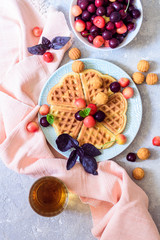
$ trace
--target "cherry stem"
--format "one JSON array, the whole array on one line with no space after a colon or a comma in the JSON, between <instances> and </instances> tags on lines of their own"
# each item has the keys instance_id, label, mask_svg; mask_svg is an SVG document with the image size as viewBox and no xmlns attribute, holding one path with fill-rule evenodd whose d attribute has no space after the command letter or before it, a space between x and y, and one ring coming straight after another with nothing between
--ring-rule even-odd
<instances>
[{"instance_id":1,"label":"cherry stem","mask_svg":"<svg viewBox=\"0 0 160 240\"><path fill-rule=\"evenodd\" d=\"M128 0L127 6L125 10L125 12L127 12L130 2L130 0Z\"/></svg>"},{"instance_id":2,"label":"cherry stem","mask_svg":"<svg viewBox=\"0 0 160 240\"><path fill-rule=\"evenodd\" d=\"M90 35L90 33L85 33L84 36L86 36Z\"/></svg>"},{"instance_id":3,"label":"cherry stem","mask_svg":"<svg viewBox=\"0 0 160 240\"><path fill-rule=\"evenodd\" d=\"M115 142L117 140L113 141L110 141L106 143L103 145L102 145L101 149L106 145L110 143Z\"/></svg>"}]
</instances>

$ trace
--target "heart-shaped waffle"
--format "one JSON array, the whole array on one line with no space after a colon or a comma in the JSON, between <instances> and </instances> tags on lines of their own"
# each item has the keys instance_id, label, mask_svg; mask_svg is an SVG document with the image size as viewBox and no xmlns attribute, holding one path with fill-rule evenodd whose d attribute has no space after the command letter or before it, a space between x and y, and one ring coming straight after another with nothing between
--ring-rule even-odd
<instances>
[{"instance_id":1,"label":"heart-shaped waffle","mask_svg":"<svg viewBox=\"0 0 160 240\"><path fill-rule=\"evenodd\" d=\"M73 137L73 138L77 138L78 135L83 123L81 121L77 121L75 117L75 113L77 112L77 109L73 108L58 106L52 105L50 108L50 114L52 114L54 118L54 121L52 126L54 127L57 134L58 135L65 133L66 133Z\"/></svg>"},{"instance_id":2,"label":"heart-shaped waffle","mask_svg":"<svg viewBox=\"0 0 160 240\"><path fill-rule=\"evenodd\" d=\"M111 147L115 142L116 139L114 134L113 134L106 128L100 123L97 122L95 126L91 128L87 128L84 124L82 127L79 134L78 139L79 145L82 145L86 143L89 143L93 145L98 149L103 149Z\"/></svg>"},{"instance_id":3,"label":"heart-shaped waffle","mask_svg":"<svg viewBox=\"0 0 160 240\"><path fill-rule=\"evenodd\" d=\"M60 79L59 83L52 87L48 94L47 101L49 104L54 105L64 106L71 107L75 108L76 107L74 103L75 99L80 98L84 98L81 82L79 74L71 72L65 75Z\"/></svg>"},{"instance_id":4,"label":"heart-shaped waffle","mask_svg":"<svg viewBox=\"0 0 160 240\"><path fill-rule=\"evenodd\" d=\"M114 78L106 74L107 75L102 74L99 72L95 70L91 69L87 69L81 73L81 78L85 95L86 100L87 104L91 103L95 103L95 99L96 95L100 92L103 92L107 94L108 95L113 94L110 90L109 86L110 86L111 83L117 81ZM103 84L101 88L98 88L94 89L91 83L92 79L97 76L100 77L102 80Z\"/></svg>"},{"instance_id":5,"label":"heart-shaped waffle","mask_svg":"<svg viewBox=\"0 0 160 240\"><path fill-rule=\"evenodd\" d=\"M124 128L125 128L127 119L126 115L127 107L127 102L125 98L123 97L122 93L118 92L110 96L108 102L105 104L101 106L100 106L98 110L100 110L104 112L106 116L103 122L102 123L106 128L116 135L122 132L123 132Z\"/></svg>"}]
</instances>

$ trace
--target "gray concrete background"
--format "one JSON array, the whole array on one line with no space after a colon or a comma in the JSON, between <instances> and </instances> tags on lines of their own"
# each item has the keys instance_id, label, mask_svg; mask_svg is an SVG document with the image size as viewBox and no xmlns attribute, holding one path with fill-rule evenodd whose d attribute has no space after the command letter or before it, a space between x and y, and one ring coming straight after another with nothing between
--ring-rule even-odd
<instances>
[{"instance_id":1,"label":"gray concrete background","mask_svg":"<svg viewBox=\"0 0 160 240\"><path fill-rule=\"evenodd\" d=\"M1 194L0 199L0 240L63 240L91 240L95 239L90 232L92 226L92 222L89 207L81 203L77 196L73 195L70 196L70 203L65 211L61 214L53 218L46 218L39 216L33 212L28 203L28 195L30 187L35 180L28 176L20 175L6 168L0 160L0 190ZM154 147L152 144L152 138L160 134L160 83L154 86L148 86L144 83L138 87L142 98L143 106L143 118L141 127L133 143L122 153L113 160L124 167L130 176L132 171L136 167L142 167L146 174L144 179L136 182L147 194L149 198L149 210L160 232L160 154L160 147ZM157 72L160 80L160 47L159 43L160 35L160 29L159 25L160 19L160 0L143 0L144 19L141 29L136 38L129 44L125 47L119 50L107 53L93 50L84 46L75 38L73 45L81 49L83 59L87 57L103 59L116 64L123 69L130 75L137 70L136 67L139 60L144 59L149 60L151 65L150 72ZM141 147L146 147L150 149L151 153L150 159L142 162L138 161L134 163L127 162L125 158L128 152L136 152ZM36 4L37 1L42 12L48 7L50 3L59 9L63 11L68 21L68 15L70 0L64 0L58 1L31 0ZM61 66L69 61L67 52Z\"/></svg>"}]
</instances>

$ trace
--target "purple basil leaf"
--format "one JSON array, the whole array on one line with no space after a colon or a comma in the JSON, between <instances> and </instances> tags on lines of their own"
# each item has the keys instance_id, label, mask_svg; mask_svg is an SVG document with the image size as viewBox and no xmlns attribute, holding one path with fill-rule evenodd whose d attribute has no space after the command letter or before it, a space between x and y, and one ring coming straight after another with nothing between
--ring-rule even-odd
<instances>
[{"instance_id":1,"label":"purple basil leaf","mask_svg":"<svg viewBox=\"0 0 160 240\"><path fill-rule=\"evenodd\" d=\"M80 147L76 147L77 153L80 158L83 158L84 154L84 150Z\"/></svg>"},{"instance_id":2,"label":"purple basil leaf","mask_svg":"<svg viewBox=\"0 0 160 240\"><path fill-rule=\"evenodd\" d=\"M54 50L58 50L62 48L63 46L57 43L51 43L50 47L54 49Z\"/></svg>"},{"instance_id":3,"label":"purple basil leaf","mask_svg":"<svg viewBox=\"0 0 160 240\"><path fill-rule=\"evenodd\" d=\"M42 37L42 44L44 45L48 45L52 42L50 40L45 37Z\"/></svg>"},{"instance_id":4,"label":"purple basil leaf","mask_svg":"<svg viewBox=\"0 0 160 240\"><path fill-rule=\"evenodd\" d=\"M72 138L70 135L66 134L61 134L61 136L60 134L56 140L56 143L59 150L63 152L64 152L76 146L78 146L78 141Z\"/></svg>"},{"instance_id":5,"label":"purple basil leaf","mask_svg":"<svg viewBox=\"0 0 160 240\"><path fill-rule=\"evenodd\" d=\"M80 158L80 161L86 172L90 173L94 175L98 175L97 168L98 166L96 161L95 158L90 156L86 154L84 154L83 158Z\"/></svg>"},{"instance_id":6,"label":"purple basil leaf","mask_svg":"<svg viewBox=\"0 0 160 240\"><path fill-rule=\"evenodd\" d=\"M101 154L101 153L94 145L87 143L83 145L82 144L82 148L86 154L92 157L95 157Z\"/></svg>"},{"instance_id":7,"label":"purple basil leaf","mask_svg":"<svg viewBox=\"0 0 160 240\"><path fill-rule=\"evenodd\" d=\"M79 142L75 139L71 137L71 136L67 134L69 136L70 140L72 143L74 148L77 148L79 146Z\"/></svg>"},{"instance_id":8,"label":"purple basil leaf","mask_svg":"<svg viewBox=\"0 0 160 240\"><path fill-rule=\"evenodd\" d=\"M67 37L60 36L53 38L51 42L53 43L57 43L63 45L64 46L70 39L70 37Z\"/></svg>"},{"instance_id":9,"label":"purple basil leaf","mask_svg":"<svg viewBox=\"0 0 160 240\"><path fill-rule=\"evenodd\" d=\"M46 51L46 49L44 45L43 44L39 44L37 45L36 45L32 47L28 47L28 52L34 55L43 55Z\"/></svg>"},{"instance_id":10,"label":"purple basil leaf","mask_svg":"<svg viewBox=\"0 0 160 240\"><path fill-rule=\"evenodd\" d=\"M67 44L67 43L70 39L70 37L63 37L59 36L54 38L53 38L51 42L51 46L50 44L51 48L52 48L56 50L59 50L60 49Z\"/></svg>"},{"instance_id":11,"label":"purple basil leaf","mask_svg":"<svg viewBox=\"0 0 160 240\"><path fill-rule=\"evenodd\" d=\"M70 155L67 162L67 167L66 165L67 170L69 170L74 166L76 162L78 157L77 150L73 150Z\"/></svg>"},{"instance_id":12,"label":"purple basil leaf","mask_svg":"<svg viewBox=\"0 0 160 240\"><path fill-rule=\"evenodd\" d=\"M47 50L49 50L51 45L51 41L48 39L44 37L42 37L42 43L43 47Z\"/></svg>"}]
</instances>

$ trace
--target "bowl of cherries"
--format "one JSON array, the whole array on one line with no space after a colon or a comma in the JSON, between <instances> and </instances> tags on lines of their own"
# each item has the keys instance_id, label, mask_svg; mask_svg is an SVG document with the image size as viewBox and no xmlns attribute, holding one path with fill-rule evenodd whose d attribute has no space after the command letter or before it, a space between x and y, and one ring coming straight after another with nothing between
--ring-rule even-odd
<instances>
[{"instance_id":1,"label":"bowl of cherries","mask_svg":"<svg viewBox=\"0 0 160 240\"><path fill-rule=\"evenodd\" d=\"M86 45L96 49L108 51L121 48L125 46L133 40L139 31L141 26L143 17L143 13L142 6L140 0L72 0L70 8L70 23L73 30L78 39Z\"/></svg>"}]
</instances>

